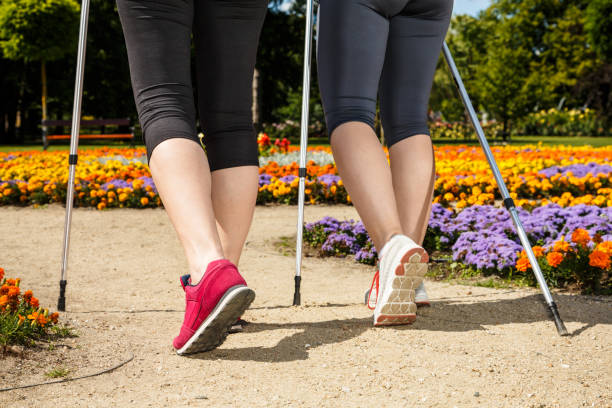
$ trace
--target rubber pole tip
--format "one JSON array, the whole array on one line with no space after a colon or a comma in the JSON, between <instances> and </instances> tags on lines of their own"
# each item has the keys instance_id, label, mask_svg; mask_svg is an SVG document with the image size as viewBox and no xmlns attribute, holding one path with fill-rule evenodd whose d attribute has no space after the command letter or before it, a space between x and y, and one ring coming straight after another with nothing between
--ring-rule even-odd
<instances>
[{"instance_id":1,"label":"rubber pole tip","mask_svg":"<svg viewBox=\"0 0 612 408\"><path fill-rule=\"evenodd\" d=\"M569 335L569 334L560 316L558 311L557 306L553 301L549 306L550 315L551 315L553 319L557 329L559 335L561 336L565 336Z\"/></svg>"},{"instance_id":2,"label":"rubber pole tip","mask_svg":"<svg viewBox=\"0 0 612 408\"><path fill-rule=\"evenodd\" d=\"M297 306L301 304L301 297L300 293L301 277L299 276L295 276L295 287L293 303L294 306Z\"/></svg>"},{"instance_id":3,"label":"rubber pole tip","mask_svg":"<svg viewBox=\"0 0 612 408\"><path fill-rule=\"evenodd\" d=\"M58 310L61 311L65 311L65 292L67 281L65 280L60 280L60 292L58 300Z\"/></svg>"}]
</instances>

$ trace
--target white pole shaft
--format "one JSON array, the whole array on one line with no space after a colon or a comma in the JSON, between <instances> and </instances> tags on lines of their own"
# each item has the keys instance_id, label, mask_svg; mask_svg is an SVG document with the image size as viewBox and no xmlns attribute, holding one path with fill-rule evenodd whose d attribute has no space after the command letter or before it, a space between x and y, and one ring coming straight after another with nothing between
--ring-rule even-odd
<instances>
[{"instance_id":1,"label":"white pole shaft","mask_svg":"<svg viewBox=\"0 0 612 408\"><path fill-rule=\"evenodd\" d=\"M308 136L309 110L310 83L311 75L311 59L312 41L313 19L313 0L307 0L306 13L305 45L304 58L303 83L301 124L300 152L299 173L298 212L297 229L296 252L296 263L294 305L300 304L300 296L299 292L300 288L303 238L304 211L306 166L306 159Z\"/></svg>"},{"instance_id":2,"label":"white pole shaft","mask_svg":"<svg viewBox=\"0 0 612 408\"><path fill-rule=\"evenodd\" d=\"M67 188L66 211L64 230L63 253L61 270L59 310L64 310L65 304L64 294L66 282L66 274L68 258L71 223L74 193L75 168L77 160L77 153L80 124L85 60L90 0L82 0L81 10L76 74L73 107L69 161L69 176Z\"/></svg>"}]
</instances>

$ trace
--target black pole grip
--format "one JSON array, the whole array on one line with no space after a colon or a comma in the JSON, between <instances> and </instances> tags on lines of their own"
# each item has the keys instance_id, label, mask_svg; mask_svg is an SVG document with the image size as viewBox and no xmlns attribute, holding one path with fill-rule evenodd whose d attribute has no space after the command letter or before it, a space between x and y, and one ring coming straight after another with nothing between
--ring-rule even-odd
<instances>
[{"instance_id":1,"label":"black pole grip","mask_svg":"<svg viewBox=\"0 0 612 408\"><path fill-rule=\"evenodd\" d=\"M301 304L300 288L301 280L301 276L295 276L295 290L294 294L293 305L296 306Z\"/></svg>"},{"instance_id":2,"label":"black pole grip","mask_svg":"<svg viewBox=\"0 0 612 408\"><path fill-rule=\"evenodd\" d=\"M58 300L58 310L61 311L65 311L65 292L67 281L65 280L60 280L60 292Z\"/></svg>"},{"instance_id":3,"label":"black pole grip","mask_svg":"<svg viewBox=\"0 0 612 408\"><path fill-rule=\"evenodd\" d=\"M569 334L559 314L556 303L554 302L553 302L547 306L549 306L549 313L552 318L553 319L557 329L560 336L565 336L569 335Z\"/></svg>"}]
</instances>

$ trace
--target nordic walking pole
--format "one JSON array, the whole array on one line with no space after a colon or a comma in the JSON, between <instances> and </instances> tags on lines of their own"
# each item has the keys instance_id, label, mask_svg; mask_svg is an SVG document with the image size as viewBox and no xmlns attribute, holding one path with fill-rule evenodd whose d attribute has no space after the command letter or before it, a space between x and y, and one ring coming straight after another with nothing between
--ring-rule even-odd
<instances>
[{"instance_id":1,"label":"nordic walking pole","mask_svg":"<svg viewBox=\"0 0 612 408\"><path fill-rule=\"evenodd\" d=\"M304 58L303 84L302 103L301 126L299 177L298 212L297 229L296 252L295 293L294 294L293 305L300 305L301 301L300 293L301 275L302 247L303 234L304 212L305 188L306 166L306 159L308 136L309 108L311 65L312 32L313 30L313 0L307 0L306 11L305 45Z\"/></svg>"},{"instance_id":2,"label":"nordic walking pole","mask_svg":"<svg viewBox=\"0 0 612 408\"><path fill-rule=\"evenodd\" d=\"M63 254L60 285L60 292L58 300L58 311L65 311L65 305L66 273L68 258L70 233L74 191L75 169L77 162L77 151L80 128L80 123L84 72L86 45L88 25L90 0L83 0L81 7L80 25L75 86L73 109L71 132L71 139L69 159L69 175L67 196L63 248Z\"/></svg>"},{"instance_id":3,"label":"nordic walking pole","mask_svg":"<svg viewBox=\"0 0 612 408\"><path fill-rule=\"evenodd\" d=\"M448 65L465 107L468 112L471 121L476 131L478 138L494 176L501 194L504 200L503 203L509 212L516 227L521 243L527 254L536 278L543 293L546 302L559 334L562 336L568 335L567 330L558 312L557 306L552 297L541 270L534 254L529 240L520 220L513 200L510 196L502 176L497 165L469 97L466 91L461 78L446 42L443 43L443 53Z\"/></svg>"}]
</instances>

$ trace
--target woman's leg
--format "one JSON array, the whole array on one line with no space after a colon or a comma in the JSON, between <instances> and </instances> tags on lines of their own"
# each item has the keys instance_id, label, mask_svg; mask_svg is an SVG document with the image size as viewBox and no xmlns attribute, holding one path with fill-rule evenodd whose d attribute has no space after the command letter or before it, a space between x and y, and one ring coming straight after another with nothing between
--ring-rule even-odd
<instances>
[{"instance_id":1,"label":"woman's leg","mask_svg":"<svg viewBox=\"0 0 612 408\"><path fill-rule=\"evenodd\" d=\"M391 19L385 64L380 82L381 113L385 134L389 147L393 185L403 232L420 245L423 241L430 215L435 169L433 148L429 135L426 112L435 69L450 19L453 0L415 0L410 2L401 13Z\"/></svg>"},{"instance_id":2,"label":"woman's leg","mask_svg":"<svg viewBox=\"0 0 612 408\"><path fill-rule=\"evenodd\" d=\"M252 221L258 190L258 151L252 117L252 83L259 38L268 5L267 0L237 0L215 1L206 0L196 2L195 7L196 18L194 27L197 64L197 82L200 119L212 174L212 199L218 230L225 256L237 265Z\"/></svg>"},{"instance_id":3,"label":"woman's leg","mask_svg":"<svg viewBox=\"0 0 612 408\"><path fill-rule=\"evenodd\" d=\"M206 157L200 145L186 139L174 138L165 141L156 147L149 164L154 181L164 205L166 211L176 231L184 249L187 257L192 284L199 282L207 268L208 264L215 260L224 258L224 252L217 230L213 202L211 198L211 176Z\"/></svg>"},{"instance_id":4,"label":"woman's leg","mask_svg":"<svg viewBox=\"0 0 612 408\"><path fill-rule=\"evenodd\" d=\"M331 145L337 167L349 195L378 251L380 251L384 245L393 235L402 233L402 229L395 199L391 173L385 154L379 141L371 127L361 122L347 122L336 128L332 134Z\"/></svg>"},{"instance_id":5,"label":"woman's leg","mask_svg":"<svg viewBox=\"0 0 612 408\"><path fill-rule=\"evenodd\" d=\"M376 247L380 251L390 237L402 232L394 196L390 169L381 145L373 130L378 84L384 62L389 22L382 11L353 0L321 0L318 46L319 81L330 137L330 142L338 170L357 210Z\"/></svg>"},{"instance_id":6,"label":"woman's leg","mask_svg":"<svg viewBox=\"0 0 612 408\"><path fill-rule=\"evenodd\" d=\"M403 233L420 245L422 245L430 216L435 176L435 166L433 148L429 135L419 134L404 140L395 144L389 149L394 192L397 203L402 203L397 207Z\"/></svg>"},{"instance_id":7,"label":"woman's leg","mask_svg":"<svg viewBox=\"0 0 612 408\"><path fill-rule=\"evenodd\" d=\"M134 95L145 140L151 173L167 213L185 250L193 283L200 281L210 261L224 257L216 226L211 197L211 178L207 158L198 141L195 126L195 110L190 72L190 40L193 17L193 6L191 1L172 0L165 2L147 2L131 0L118 0L117 2L127 47Z\"/></svg>"}]
</instances>

